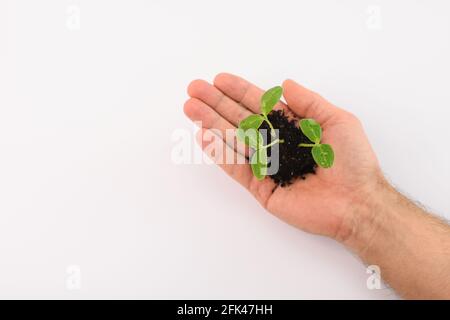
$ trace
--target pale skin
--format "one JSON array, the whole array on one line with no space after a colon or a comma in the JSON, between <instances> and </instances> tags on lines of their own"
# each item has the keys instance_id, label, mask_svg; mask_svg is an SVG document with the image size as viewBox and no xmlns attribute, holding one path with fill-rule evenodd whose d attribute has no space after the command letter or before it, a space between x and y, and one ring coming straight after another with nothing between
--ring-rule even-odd
<instances>
[{"instance_id":1,"label":"pale skin","mask_svg":"<svg viewBox=\"0 0 450 320\"><path fill-rule=\"evenodd\" d=\"M314 118L323 128L322 143L332 144L335 154L334 166L329 169L319 168L315 175L308 175L306 180L297 180L289 187L277 187L269 177L259 182L253 175L249 164L218 164L225 172L251 193L262 206L277 217L302 230L330 237L340 242L360 256L365 263L379 265L383 279L403 297L408 298L450 299L450 229L449 225L420 208L396 191L384 178L376 156L370 145L360 121L352 114L332 104L316 93L288 79L283 84L283 94L286 104L281 102L276 106L299 118ZM238 76L222 73L216 76L212 84L202 80L194 80L188 87L189 100L184 105L185 114L193 121L201 121L203 127L198 134L199 143L205 149L211 141L202 134L209 129L215 129L221 132L236 128L241 120L253 113L260 113L260 100L263 90ZM249 155L240 143L225 146L238 157L242 158Z\"/></svg>"}]
</instances>

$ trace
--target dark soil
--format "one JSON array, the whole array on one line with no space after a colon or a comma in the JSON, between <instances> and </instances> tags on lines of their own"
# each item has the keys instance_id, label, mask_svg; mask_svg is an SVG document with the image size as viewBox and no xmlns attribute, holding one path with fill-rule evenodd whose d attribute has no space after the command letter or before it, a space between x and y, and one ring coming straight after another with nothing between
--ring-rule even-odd
<instances>
[{"instance_id":1,"label":"dark soil","mask_svg":"<svg viewBox=\"0 0 450 320\"><path fill-rule=\"evenodd\" d=\"M269 176L274 182L281 186L286 186L291 184L298 178L305 179L305 175L309 173L315 173L316 164L311 153L311 148L307 147L299 147L298 144L303 143L312 143L301 131L298 126L298 120L290 119L288 117L282 110L271 111L268 117L274 128L279 130L279 138L284 141L284 143L280 143L278 148L279 156L279 169L277 173ZM263 134L263 136L267 136L268 140L267 143L271 142L272 138L270 134L270 129L267 123L265 122L261 125L260 129L266 129L267 134ZM272 148L268 148L268 155L271 156Z\"/></svg>"}]
</instances>

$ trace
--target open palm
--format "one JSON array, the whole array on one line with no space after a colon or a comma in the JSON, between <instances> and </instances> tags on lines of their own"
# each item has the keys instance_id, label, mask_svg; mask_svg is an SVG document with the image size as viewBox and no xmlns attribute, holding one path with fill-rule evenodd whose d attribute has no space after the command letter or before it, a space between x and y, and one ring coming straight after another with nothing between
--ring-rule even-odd
<instances>
[{"instance_id":1,"label":"open palm","mask_svg":"<svg viewBox=\"0 0 450 320\"><path fill-rule=\"evenodd\" d=\"M306 231L336 238L345 238L351 231L352 224L356 217L358 205L364 202L371 192L375 191L382 176L376 157L370 146L360 122L354 115L333 105L317 94L290 80L286 80L283 84L284 97L287 105L281 102L274 109L283 109L299 118L314 118L323 128L322 142L332 144L335 154L335 162L331 169L318 168L315 175L309 174L305 180L299 179L287 187L279 187L269 178L259 181L253 175L249 164L218 164L225 172L253 194L256 199L270 212L287 222ZM184 110L187 116L194 121L201 121L203 129L199 132L198 139L204 150L211 141L203 138L204 130L213 129L220 130L224 138L227 130L236 129L240 121L253 113L260 113L260 99L264 91L251 83L235 75L222 73L217 75L212 85L202 80L195 80L188 86L188 93L191 98L185 103ZM233 148L236 157L245 157L245 148L237 142L226 148Z\"/></svg>"}]
</instances>

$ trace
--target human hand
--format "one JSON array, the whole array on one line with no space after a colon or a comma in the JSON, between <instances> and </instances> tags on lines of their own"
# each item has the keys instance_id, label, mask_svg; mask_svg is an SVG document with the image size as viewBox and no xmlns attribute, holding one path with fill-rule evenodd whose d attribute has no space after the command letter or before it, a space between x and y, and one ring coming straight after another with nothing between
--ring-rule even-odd
<instances>
[{"instance_id":1,"label":"human hand","mask_svg":"<svg viewBox=\"0 0 450 320\"><path fill-rule=\"evenodd\" d=\"M329 169L317 168L316 174L309 174L305 180L298 179L291 185L284 187L278 186L268 177L261 181L254 177L249 164L227 163L217 163L221 168L253 194L258 201L270 212L287 222L308 232L325 235L338 240L357 253L365 262L379 266L384 280L406 298L450 298L450 278L447 271L450 267L450 226L417 206L390 186L384 178L360 122L354 115L333 105L315 93L287 79L283 84L284 97L288 105L280 102L274 109L282 109L300 118L314 118L323 128L322 143L331 143L335 154L334 166ZM260 101L263 90L236 76L228 74L218 74L213 85L201 80L192 81L187 91L191 97L185 104L184 111L192 121L201 121L203 127L198 136L200 143L207 154L211 142L204 134L206 129L217 129L224 138L227 130L235 131L240 121L253 113L259 113ZM248 151L234 139L232 144L221 144L239 158L245 159Z\"/></svg>"},{"instance_id":2,"label":"human hand","mask_svg":"<svg viewBox=\"0 0 450 320\"><path fill-rule=\"evenodd\" d=\"M287 187L279 187L268 177L261 181L257 180L253 175L249 164L223 163L218 164L223 170L253 194L258 201L270 212L285 221L305 231L324 235L343 241L354 232L357 208L366 201L370 194L376 192L383 178L375 155L369 143L359 120L352 114L335 106L317 94L299 85L291 80L286 80L283 84L284 97L288 105L281 102L274 108L287 110L299 118L314 118L323 128L322 142L332 144L335 154L335 161L333 167L329 169L318 168L315 174L308 175L305 180L299 179ZM243 79L234 75L222 73L216 76L212 85L202 80L195 80L188 86L188 93L191 98L184 105L185 114L193 121L201 121L203 128L197 137L204 150L211 142L203 138L204 129L216 129L221 131L224 138L226 130L236 129L240 121L253 113L259 113L260 99L264 91ZM235 146L234 151L239 158L243 149Z\"/></svg>"}]
</instances>

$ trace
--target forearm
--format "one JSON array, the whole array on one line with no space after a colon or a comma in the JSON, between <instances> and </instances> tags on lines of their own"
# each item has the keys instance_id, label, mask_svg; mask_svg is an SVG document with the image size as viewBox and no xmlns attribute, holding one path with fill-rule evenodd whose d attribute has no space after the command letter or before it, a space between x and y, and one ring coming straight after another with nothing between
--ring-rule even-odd
<instances>
[{"instance_id":1,"label":"forearm","mask_svg":"<svg viewBox=\"0 0 450 320\"><path fill-rule=\"evenodd\" d=\"M381 277L404 298L445 298L450 299L450 226L444 222L421 209L390 186L385 180L381 178L376 191L355 205L356 210L348 224L347 236L342 239L344 243L361 257L368 264L378 265L381 271Z\"/></svg>"}]
</instances>

